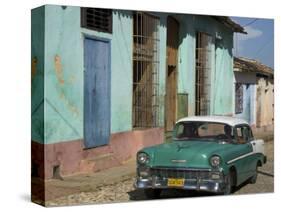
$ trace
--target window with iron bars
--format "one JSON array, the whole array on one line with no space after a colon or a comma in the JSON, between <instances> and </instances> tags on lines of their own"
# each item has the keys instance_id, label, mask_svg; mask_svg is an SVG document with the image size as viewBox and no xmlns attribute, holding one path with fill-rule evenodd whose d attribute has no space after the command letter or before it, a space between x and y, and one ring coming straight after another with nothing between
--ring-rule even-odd
<instances>
[{"instance_id":1,"label":"window with iron bars","mask_svg":"<svg viewBox=\"0 0 281 212\"><path fill-rule=\"evenodd\" d=\"M147 13L141 12L134 12L133 17L133 121L133 128L147 128L154 127L158 126L158 110L159 106L158 99L158 88L159 58L159 35L158 31L159 23L159 18Z\"/></svg>"},{"instance_id":2,"label":"window with iron bars","mask_svg":"<svg viewBox=\"0 0 281 212\"><path fill-rule=\"evenodd\" d=\"M235 112L236 114L244 112L243 111L243 84L241 83L235 83Z\"/></svg>"},{"instance_id":3,"label":"window with iron bars","mask_svg":"<svg viewBox=\"0 0 281 212\"><path fill-rule=\"evenodd\" d=\"M110 9L90 8L82 7L81 10L81 27L89 29L103 32L112 33L112 10Z\"/></svg>"},{"instance_id":4,"label":"window with iron bars","mask_svg":"<svg viewBox=\"0 0 281 212\"><path fill-rule=\"evenodd\" d=\"M196 94L195 115L209 115L210 113L210 94L211 72L211 60L212 52L211 48L212 40L212 36L202 32L198 32L196 38L196 85L195 83L196 89L195 88Z\"/></svg>"}]
</instances>

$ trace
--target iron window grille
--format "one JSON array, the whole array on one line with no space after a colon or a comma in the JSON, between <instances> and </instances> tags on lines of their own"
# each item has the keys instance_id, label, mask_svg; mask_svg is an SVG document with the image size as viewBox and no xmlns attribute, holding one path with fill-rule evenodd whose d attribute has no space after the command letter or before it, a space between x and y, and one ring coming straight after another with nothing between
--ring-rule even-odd
<instances>
[{"instance_id":1,"label":"iron window grille","mask_svg":"<svg viewBox=\"0 0 281 212\"><path fill-rule=\"evenodd\" d=\"M147 13L141 12L134 12L133 17L133 119L133 128L145 128L154 127L158 126L158 110L159 106L158 99L158 87L159 81L158 77L159 69L159 35L158 28L160 23L159 18Z\"/></svg>"},{"instance_id":2,"label":"iron window grille","mask_svg":"<svg viewBox=\"0 0 281 212\"><path fill-rule=\"evenodd\" d=\"M111 9L107 9L91 8L82 7L81 10L81 27L102 32L112 33L112 11Z\"/></svg>"},{"instance_id":3,"label":"iron window grille","mask_svg":"<svg viewBox=\"0 0 281 212\"><path fill-rule=\"evenodd\" d=\"M236 114L244 112L243 111L243 84L241 83L236 83L235 86L235 112Z\"/></svg>"},{"instance_id":4,"label":"iron window grille","mask_svg":"<svg viewBox=\"0 0 281 212\"><path fill-rule=\"evenodd\" d=\"M195 114L198 115L209 115L210 113L210 93L211 73L211 62L212 50L211 48L212 38L211 36L207 34L202 32L198 32L196 38L196 80L195 87L196 95Z\"/></svg>"}]
</instances>

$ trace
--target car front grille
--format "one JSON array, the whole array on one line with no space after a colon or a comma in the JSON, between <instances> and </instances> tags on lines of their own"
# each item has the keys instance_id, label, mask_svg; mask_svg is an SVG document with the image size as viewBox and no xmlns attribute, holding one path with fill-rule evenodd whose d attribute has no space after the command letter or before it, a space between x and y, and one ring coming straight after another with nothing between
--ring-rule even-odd
<instances>
[{"instance_id":1,"label":"car front grille","mask_svg":"<svg viewBox=\"0 0 281 212\"><path fill-rule=\"evenodd\" d=\"M175 178L194 179L198 179L198 178L202 179L206 179L210 178L211 172L208 170L197 170L187 169L169 168L151 168L151 175L154 176L161 178Z\"/></svg>"}]
</instances>

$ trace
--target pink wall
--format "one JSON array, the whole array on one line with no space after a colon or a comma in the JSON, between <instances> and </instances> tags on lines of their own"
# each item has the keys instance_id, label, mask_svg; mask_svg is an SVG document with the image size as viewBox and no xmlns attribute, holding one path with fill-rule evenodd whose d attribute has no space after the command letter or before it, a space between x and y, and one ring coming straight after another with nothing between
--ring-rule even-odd
<instances>
[{"instance_id":1,"label":"pink wall","mask_svg":"<svg viewBox=\"0 0 281 212\"><path fill-rule=\"evenodd\" d=\"M109 145L99 147L90 149L84 149L83 140L77 140L52 144L43 145L36 142L32 142L32 162L38 166L38 176L45 179L51 179L53 176L53 170L54 166L59 166L60 174L62 176L72 175L82 173L89 173L98 171L120 165L125 161L135 157L137 151L145 147L162 143L164 140L164 132L163 128L153 128L151 129L131 131L112 134L111 136Z\"/></svg>"}]
</instances>

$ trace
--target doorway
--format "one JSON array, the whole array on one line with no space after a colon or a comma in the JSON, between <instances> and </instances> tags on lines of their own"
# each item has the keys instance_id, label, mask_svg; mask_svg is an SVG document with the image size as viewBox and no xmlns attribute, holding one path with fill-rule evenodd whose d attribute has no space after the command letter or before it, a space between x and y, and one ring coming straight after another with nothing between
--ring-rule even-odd
<instances>
[{"instance_id":1,"label":"doorway","mask_svg":"<svg viewBox=\"0 0 281 212\"><path fill-rule=\"evenodd\" d=\"M84 142L85 148L90 148L105 145L109 143L110 131L110 45L109 41L98 40L98 39L85 38L84 43L84 64L85 69L84 78Z\"/></svg>"}]
</instances>

